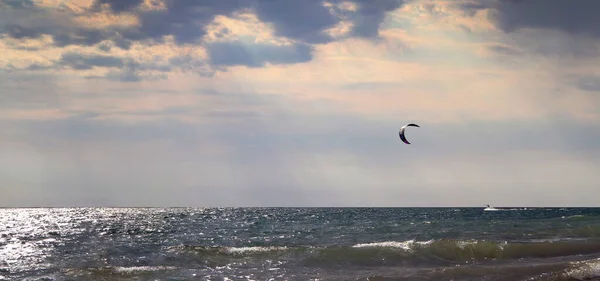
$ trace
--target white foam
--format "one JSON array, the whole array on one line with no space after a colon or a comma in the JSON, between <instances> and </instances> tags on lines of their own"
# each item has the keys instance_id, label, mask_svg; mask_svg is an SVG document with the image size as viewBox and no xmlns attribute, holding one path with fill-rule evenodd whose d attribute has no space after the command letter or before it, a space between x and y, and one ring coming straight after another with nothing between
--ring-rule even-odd
<instances>
[{"instance_id":1,"label":"white foam","mask_svg":"<svg viewBox=\"0 0 600 281\"><path fill-rule=\"evenodd\" d=\"M472 241L468 241L458 240L460 241L456 241L456 243L457 247L459 247L462 251L467 246L476 244L476 242Z\"/></svg>"},{"instance_id":2,"label":"white foam","mask_svg":"<svg viewBox=\"0 0 600 281\"><path fill-rule=\"evenodd\" d=\"M456 246L462 250L463 250L468 246L474 246L484 241L474 240L457 240L459 241L455 241ZM504 248L508 243L507 241L503 241L503 242L497 244L496 247L501 250L504 250Z\"/></svg>"},{"instance_id":3,"label":"white foam","mask_svg":"<svg viewBox=\"0 0 600 281\"><path fill-rule=\"evenodd\" d=\"M575 218L586 217L583 215L573 215L571 216L561 216L562 219L566 219Z\"/></svg>"},{"instance_id":4,"label":"white foam","mask_svg":"<svg viewBox=\"0 0 600 281\"><path fill-rule=\"evenodd\" d=\"M171 270L176 269L176 267L162 266L135 266L133 267L117 267L116 266L115 271L120 272L125 272L144 271L154 271L167 270Z\"/></svg>"},{"instance_id":5,"label":"white foam","mask_svg":"<svg viewBox=\"0 0 600 281\"><path fill-rule=\"evenodd\" d=\"M425 241L420 241L416 242L413 240L409 240L405 241L389 241L381 242L365 243L357 244L352 247L357 248L363 248L378 247L399 248L405 250L410 251L414 245L426 245L430 244L434 241L433 240Z\"/></svg>"},{"instance_id":6,"label":"white foam","mask_svg":"<svg viewBox=\"0 0 600 281\"><path fill-rule=\"evenodd\" d=\"M288 248L286 247L274 247L276 246L264 247L257 246L253 247L228 247L226 251L230 253L235 253L256 252L266 252L271 251L284 250Z\"/></svg>"},{"instance_id":7,"label":"white foam","mask_svg":"<svg viewBox=\"0 0 600 281\"><path fill-rule=\"evenodd\" d=\"M566 275L572 278L579 280L588 280L594 278L600 277L600 258L599 260L586 262L576 268L570 269L566 271Z\"/></svg>"}]
</instances>

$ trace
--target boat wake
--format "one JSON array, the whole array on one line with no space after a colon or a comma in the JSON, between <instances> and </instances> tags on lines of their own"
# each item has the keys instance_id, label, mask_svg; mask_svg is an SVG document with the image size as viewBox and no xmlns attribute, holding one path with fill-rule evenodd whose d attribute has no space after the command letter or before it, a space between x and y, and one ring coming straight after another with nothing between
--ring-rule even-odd
<instances>
[{"instance_id":1,"label":"boat wake","mask_svg":"<svg viewBox=\"0 0 600 281\"><path fill-rule=\"evenodd\" d=\"M485 205L488 206L483 210L486 211L498 211L501 209L498 209L489 205Z\"/></svg>"}]
</instances>

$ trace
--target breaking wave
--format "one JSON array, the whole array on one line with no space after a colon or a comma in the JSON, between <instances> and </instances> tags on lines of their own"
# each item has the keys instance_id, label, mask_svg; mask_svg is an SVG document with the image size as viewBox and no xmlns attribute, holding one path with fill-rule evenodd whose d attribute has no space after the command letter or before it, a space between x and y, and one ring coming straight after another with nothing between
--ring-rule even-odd
<instances>
[{"instance_id":1,"label":"breaking wave","mask_svg":"<svg viewBox=\"0 0 600 281\"><path fill-rule=\"evenodd\" d=\"M404 264L417 265L431 265L460 264L490 260L509 260L525 258L545 258L600 253L600 241L562 240L555 241L550 240L531 242L517 242L473 240L458 240L440 239L442 240L418 241L411 240L405 241L389 241L366 243L344 246L332 246L326 247L308 246L286 247L222 247L184 246L175 248L191 252L208 260L215 258L235 259L256 257L271 258L284 258L288 256L299 257L305 265L314 266L357 265L400 265Z\"/></svg>"}]
</instances>

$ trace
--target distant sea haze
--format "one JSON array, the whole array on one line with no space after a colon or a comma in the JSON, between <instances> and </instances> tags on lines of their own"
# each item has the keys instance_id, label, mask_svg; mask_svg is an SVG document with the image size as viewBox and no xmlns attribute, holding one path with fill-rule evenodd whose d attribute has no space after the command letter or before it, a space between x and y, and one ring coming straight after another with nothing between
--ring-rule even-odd
<instances>
[{"instance_id":1,"label":"distant sea haze","mask_svg":"<svg viewBox=\"0 0 600 281\"><path fill-rule=\"evenodd\" d=\"M488 211L483 208L64 208L0 209L0 280L437 280L597 280L600 276L600 208L510 208Z\"/></svg>"}]
</instances>

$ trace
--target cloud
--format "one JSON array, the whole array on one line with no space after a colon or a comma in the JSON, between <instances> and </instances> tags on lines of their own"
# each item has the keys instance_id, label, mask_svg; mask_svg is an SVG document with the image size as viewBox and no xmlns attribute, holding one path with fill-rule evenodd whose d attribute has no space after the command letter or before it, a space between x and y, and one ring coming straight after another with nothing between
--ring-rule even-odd
<instances>
[{"instance_id":1,"label":"cloud","mask_svg":"<svg viewBox=\"0 0 600 281\"><path fill-rule=\"evenodd\" d=\"M130 46L130 42L122 37L119 32L124 29L118 22L95 26L85 21L80 22L82 18L86 18L86 15L63 7L43 7L36 5L9 5L0 2L0 6L4 5L4 8L0 10L0 34L4 34L11 38L21 39L30 38L39 38L44 35L50 35L55 46L63 47L71 45L77 45L92 46L106 40L112 40L116 46L126 49ZM88 14L88 21L92 19Z\"/></svg>"},{"instance_id":2,"label":"cloud","mask_svg":"<svg viewBox=\"0 0 600 281\"><path fill-rule=\"evenodd\" d=\"M12 71L34 71L42 73L57 73L68 68L87 78L96 79L101 78L124 82L137 82L148 79L163 79L177 72L193 72L202 76L212 76L218 71L235 66L263 67L269 64L292 64L312 61L315 44L322 44L349 37L378 38L380 26L388 13L402 6L404 1L393 0L342 2L337 0L325 3L319 0L301 1L270 1L266 0L220 1L127 1L97 0L90 4L53 6L29 3L2 2L5 8L0 13L0 33L5 35L4 45L33 59L26 59L16 53L4 67ZM231 25L232 20L238 25L255 24L250 34L241 34L239 29ZM162 54L152 58L145 54L158 51L164 52L168 48L178 53ZM332 30L345 24L348 30L335 36Z\"/></svg>"},{"instance_id":3,"label":"cloud","mask_svg":"<svg viewBox=\"0 0 600 281\"><path fill-rule=\"evenodd\" d=\"M500 0L462 0L460 1L452 1L452 6L457 8L465 13L465 15L473 17L480 11L487 10L488 19L499 29L507 33L512 33L527 29L554 30L558 30L569 34L595 36L599 35L600 20L595 15L593 11L600 8L600 4L595 1L544 1Z\"/></svg>"},{"instance_id":4,"label":"cloud","mask_svg":"<svg viewBox=\"0 0 600 281\"><path fill-rule=\"evenodd\" d=\"M0 58L0 139L0 174L1 204L31 205L210 206L289 206L480 205L495 197L493 204L554 205L592 205L594 188L600 183L599 147L597 79L600 74L594 50L597 38L565 29L525 27L502 29L485 14L507 3L476 1L289 1L95 1L81 2L3 2L0 12L0 49L7 49ZM410 146L402 144L397 135L399 126L411 122L422 126L408 132Z\"/></svg>"},{"instance_id":5,"label":"cloud","mask_svg":"<svg viewBox=\"0 0 600 281\"><path fill-rule=\"evenodd\" d=\"M455 2L453 6L464 12L468 17L475 17L481 11L485 11L487 20L499 31L506 35L500 39L505 43L524 50L531 54L555 58L581 58L598 57L600 53L596 47L600 34L600 21L593 11L600 8L600 4L595 1L521 1L499 0L480 0L478 1L467 1Z\"/></svg>"},{"instance_id":6,"label":"cloud","mask_svg":"<svg viewBox=\"0 0 600 281\"><path fill-rule=\"evenodd\" d=\"M584 75L577 75L573 77L572 78L571 82L572 80L573 85L580 89L584 91L593 92L600 92L600 76Z\"/></svg>"},{"instance_id":7,"label":"cloud","mask_svg":"<svg viewBox=\"0 0 600 281\"><path fill-rule=\"evenodd\" d=\"M312 60L312 49L309 45L299 44L279 46L270 44L245 44L239 41L234 42L218 42L209 44L207 48L210 58L211 64L217 66L226 66L245 65L251 67L263 67L266 63L275 64L286 64L306 62Z\"/></svg>"},{"instance_id":8,"label":"cloud","mask_svg":"<svg viewBox=\"0 0 600 281\"><path fill-rule=\"evenodd\" d=\"M576 34L565 33L559 30L545 29L547 30L532 30L528 29L510 35L505 41L512 45L514 48L518 48L538 57L546 58L557 59L561 62L572 59L578 59L588 60L591 58L599 58L600 52L596 46L600 43L597 38L583 36Z\"/></svg>"},{"instance_id":9,"label":"cloud","mask_svg":"<svg viewBox=\"0 0 600 281\"><path fill-rule=\"evenodd\" d=\"M65 51L57 60L49 60L43 63L34 62L28 65L21 67L16 67L12 66L12 69L18 71L60 71L71 70L79 72L83 77L92 79L105 78L111 80L127 82L137 82L143 79L163 79L167 77L166 73L176 69L184 69L196 71L201 75L213 75L209 72L201 72L202 64L194 63L195 58L185 61L178 57L171 57L168 62L162 61L156 57L154 60L140 61L133 58L125 56L117 56L92 53L83 53L72 51Z\"/></svg>"},{"instance_id":10,"label":"cloud","mask_svg":"<svg viewBox=\"0 0 600 281\"><path fill-rule=\"evenodd\" d=\"M332 14L327 6L321 0L291 1L248 0L238 1L180 1L166 0L164 9L149 11L137 11L141 23L139 28L127 32L128 37L139 39L151 38L156 40L165 35L174 35L177 43L188 43L202 38L206 33L206 26L218 15L230 16L237 11L248 9L256 13L259 19L274 26L276 35L310 44L330 42L332 39L325 31L334 27L341 19ZM367 37L377 36L379 26L384 19L386 13L400 7L404 2L400 0L358 1L355 2L358 8L351 12L345 11L353 23L352 35ZM134 6L139 5L141 1L100 1L109 4L114 11L131 10ZM340 1L335 0L331 6L338 9Z\"/></svg>"},{"instance_id":11,"label":"cloud","mask_svg":"<svg viewBox=\"0 0 600 281\"><path fill-rule=\"evenodd\" d=\"M308 0L304 1L256 1L253 7L258 17L263 21L273 24L277 35L307 43L324 43L332 40L332 38L325 34L325 30L333 27L339 21L334 15L330 13L321 0Z\"/></svg>"},{"instance_id":12,"label":"cloud","mask_svg":"<svg viewBox=\"0 0 600 281\"><path fill-rule=\"evenodd\" d=\"M124 67L125 63L124 60L118 57L103 55L85 55L77 53L69 52L63 54L59 62L59 64L70 67L74 69L82 70L89 69L96 66L103 67Z\"/></svg>"},{"instance_id":13,"label":"cloud","mask_svg":"<svg viewBox=\"0 0 600 281\"><path fill-rule=\"evenodd\" d=\"M490 14L491 20L501 29L506 32L513 32L524 28L547 29L554 29L563 31L572 34L576 34L596 36L600 35L600 20L593 11L600 9L600 4L596 1L498 1L494 3L493 10Z\"/></svg>"},{"instance_id":14,"label":"cloud","mask_svg":"<svg viewBox=\"0 0 600 281\"><path fill-rule=\"evenodd\" d=\"M67 52L62 54L61 59L56 63L59 65L68 67L79 70L87 70L95 67L112 68L117 68L123 71L152 70L163 72L168 72L172 70L173 66L161 64L157 61L139 62L131 58L125 58L107 55L89 54L85 54L73 52Z\"/></svg>"},{"instance_id":15,"label":"cloud","mask_svg":"<svg viewBox=\"0 0 600 281\"><path fill-rule=\"evenodd\" d=\"M123 0L119 1L103 0L96 0L94 3L94 7L97 8L101 5L104 4L108 4L110 8L113 12L118 13L126 11L130 11L139 6L145 1L143 0Z\"/></svg>"},{"instance_id":16,"label":"cloud","mask_svg":"<svg viewBox=\"0 0 600 281\"><path fill-rule=\"evenodd\" d=\"M165 9L139 12L138 15L140 22L139 27L128 30L124 33L127 37L136 40L144 40L146 39L159 40L164 36L169 35L173 36L177 44L191 43L201 39L206 33L206 26L212 22L217 15L230 15L240 8L235 1L179 1L167 0L165 3Z\"/></svg>"},{"instance_id":17,"label":"cloud","mask_svg":"<svg viewBox=\"0 0 600 281\"><path fill-rule=\"evenodd\" d=\"M123 1L103 0L96 3L83 12L65 11L31 5L6 5L11 7L3 12L0 26L6 35L13 38L36 38L44 34L51 35L56 46L80 45L93 46L109 39L122 49L129 49L133 41L145 42L151 40L162 42L165 36L173 36L175 44L198 42L206 35L208 26L219 16L231 16L243 10L254 12L263 22L273 25L275 35L309 44L330 42L333 38L325 32L340 23L342 19L331 12L329 8L320 1L315 0L295 2L255 0L235 1L183 1L165 0L163 9L141 9L142 1ZM379 1L357 1L355 10L344 12L352 23L352 36L373 37L378 35L379 26L385 18L386 13L398 8L404 3L399 0L383 0ZM132 14L138 19L127 25L104 24L100 26L89 24L75 24L82 18L96 16L97 12L108 18L107 12L101 9L102 5L108 5L111 12L120 13L126 11ZM334 1L334 6L339 13L338 1Z\"/></svg>"},{"instance_id":18,"label":"cloud","mask_svg":"<svg viewBox=\"0 0 600 281\"><path fill-rule=\"evenodd\" d=\"M472 17L476 15L478 11L482 9L489 8L490 6L491 1L481 0L472 0L468 1L459 1L452 3L466 14L465 15Z\"/></svg>"},{"instance_id":19,"label":"cloud","mask_svg":"<svg viewBox=\"0 0 600 281\"><path fill-rule=\"evenodd\" d=\"M112 81L129 82L139 82L143 80L155 80L166 79L169 77L165 74L160 74L156 75L150 74L142 74L138 71L133 69L126 69L122 70L112 70L108 71L105 75L93 75L85 76L86 79L107 79Z\"/></svg>"},{"instance_id":20,"label":"cloud","mask_svg":"<svg viewBox=\"0 0 600 281\"><path fill-rule=\"evenodd\" d=\"M495 44L491 44L487 46L488 50L492 51L493 52L499 54L512 56L520 54L519 50L515 49L516 48L507 45L496 43Z\"/></svg>"},{"instance_id":21,"label":"cloud","mask_svg":"<svg viewBox=\"0 0 600 281\"><path fill-rule=\"evenodd\" d=\"M125 9L136 14L139 19L140 24L122 32L130 40L148 40L161 41L164 36L173 36L177 44L185 44L199 41L207 34L207 28L217 16L230 16L239 11L250 9L257 13L260 19L273 24L278 35L294 39L308 39L312 43L312 39L320 37L319 33L336 23L335 19L319 1L308 1L296 4L296 2L260 1L247 0L243 1L181 1L165 0L163 9L151 10L133 9L139 2L134 1L125 3L118 1L101 1L110 5L111 9L115 11L121 11ZM305 21L297 17L304 11L304 17L311 16L311 21Z\"/></svg>"},{"instance_id":22,"label":"cloud","mask_svg":"<svg viewBox=\"0 0 600 281\"><path fill-rule=\"evenodd\" d=\"M32 4L25 4L26 2L20 5L14 5L12 1L8 2L0 2L0 30L0 34L19 39L26 38L33 38L38 37L42 34L51 32L53 30L61 30L62 28L60 20L55 18L55 14L51 11L46 14L39 8Z\"/></svg>"},{"instance_id":23,"label":"cloud","mask_svg":"<svg viewBox=\"0 0 600 281\"><path fill-rule=\"evenodd\" d=\"M33 7L34 5L33 0L2 0L1 2L0 0L0 5L5 5L12 8L20 8Z\"/></svg>"},{"instance_id":24,"label":"cloud","mask_svg":"<svg viewBox=\"0 0 600 281\"><path fill-rule=\"evenodd\" d=\"M367 0L357 0L358 9L356 14L352 18L354 25L351 32L356 36L368 38L375 38L379 36L379 28L385 18L386 13L400 8L404 3L404 1L396 0L381 0L377 1Z\"/></svg>"}]
</instances>

